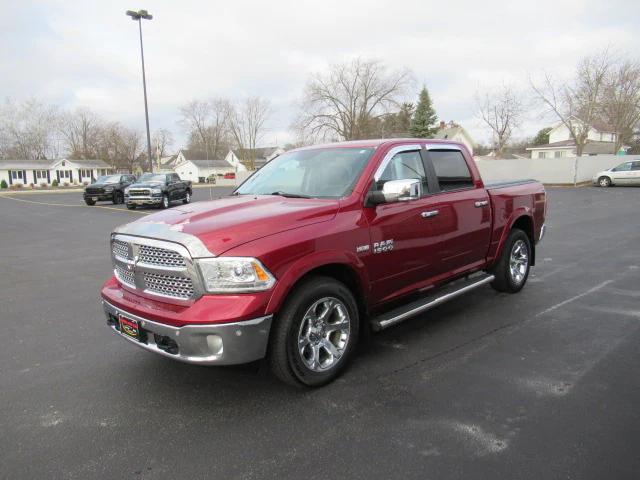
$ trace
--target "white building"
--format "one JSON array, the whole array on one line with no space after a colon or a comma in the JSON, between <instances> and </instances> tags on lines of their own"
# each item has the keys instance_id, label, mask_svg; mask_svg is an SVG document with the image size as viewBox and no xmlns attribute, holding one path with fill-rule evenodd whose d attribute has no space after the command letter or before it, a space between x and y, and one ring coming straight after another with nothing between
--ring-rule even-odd
<instances>
[{"instance_id":1,"label":"white building","mask_svg":"<svg viewBox=\"0 0 640 480\"><path fill-rule=\"evenodd\" d=\"M201 155L193 154L187 150L181 150L173 163L172 170L179 175L182 180L189 180L196 183L205 181L211 175L218 177L224 177L225 174L236 173L237 171L236 167L227 161L216 159L208 160L200 159Z\"/></svg>"},{"instance_id":2,"label":"white building","mask_svg":"<svg viewBox=\"0 0 640 480\"><path fill-rule=\"evenodd\" d=\"M284 153L284 149L280 147L274 146L272 147L263 147L252 149L234 149L230 150L225 158L226 161L235 167L237 172L250 170L253 169L259 169L274 158L283 153Z\"/></svg>"},{"instance_id":3,"label":"white building","mask_svg":"<svg viewBox=\"0 0 640 480\"><path fill-rule=\"evenodd\" d=\"M111 173L115 170L102 160L80 160L59 159L55 160L0 160L0 183L3 179L8 185L28 185L33 184L34 186L51 185L56 179L60 185L68 184L70 185L88 183L100 176Z\"/></svg>"},{"instance_id":4,"label":"white building","mask_svg":"<svg viewBox=\"0 0 640 480\"><path fill-rule=\"evenodd\" d=\"M470 135L464 128L452 121L446 123L442 120L440 123L439 129L436 133L433 138L447 140L464 144L472 155L476 144Z\"/></svg>"},{"instance_id":5,"label":"white building","mask_svg":"<svg viewBox=\"0 0 640 480\"><path fill-rule=\"evenodd\" d=\"M576 157L576 146L575 141L571 138L570 129L562 122L555 125L549 133L549 143L545 145L539 145L527 148L531 153L531 158L551 158ZM617 135L612 128L600 122L593 122L595 123L588 127L587 140L583 149L583 155L614 154ZM584 123L576 117L572 117L571 122L576 130L580 131L584 131L585 127Z\"/></svg>"}]
</instances>

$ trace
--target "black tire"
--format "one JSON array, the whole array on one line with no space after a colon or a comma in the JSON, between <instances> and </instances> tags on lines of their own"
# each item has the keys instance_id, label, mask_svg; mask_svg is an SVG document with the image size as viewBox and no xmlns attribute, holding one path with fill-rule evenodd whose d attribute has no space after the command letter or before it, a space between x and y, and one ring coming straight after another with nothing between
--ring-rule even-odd
<instances>
[{"instance_id":1,"label":"black tire","mask_svg":"<svg viewBox=\"0 0 640 480\"><path fill-rule=\"evenodd\" d=\"M91 206L93 206L97 203L94 201L89 199L85 199L85 201L86 205Z\"/></svg>"},{"instance_id":2,"label":"black tire","mask_svg":"<svg viewBox=\"0 0 640 480\"><path fill-rule=\"evenodd\" d=\"M124 196L123 192L117 191L113 194L112 204L113 203L115 205L119 204L124 203Z\"/></svg>"},{"instance_id":3,"label":"black tire","mask_svg":"<svg viewBox=\"0 0 640 480\"><path fill-rule=\"evenodd\" d=\"M128 203L127 205L126 203L126 208L130 210L135 210L137 205L133 204Z\"/></svg>"},{"instance_id":4,"label":"black tire","mask_svg":"<svg viewBox=\"0 0 640 480\"><path fill-rule=\"evenodd\" d=\"M312 277L296 288L290 295L281 311L275 316L271 331L268 358L273 374L285 383L296 386L319 387L332 381L342 372L352 358L358 341L359 327L359 315L356 301L351 291L341 282L329 277ZM348 323L349 327L348 335L341 355L337 360L331 355L332 365L321 371L313 371L306 362L298 346L299 338L303 331L303 323L309 322L304 318L312 306L327 299L338 300L339 307L338 314L343 308L349 317L336 318L335 323L342 322ZM324 333L324 327L321 334L331 337L337 334L340 340L343 332ZM305 348L313 348L310 342ZM325 362L328 350L325 349ZM315 338L323 338L319 335Z\"/></svg>"},{"instance_id":5,"label":"black tire","mask_svg":"<svg viewBox=\"0 0 640 480\"><path fill-rule=\"evenodd\" d=\"M516 293L520 291L526 283L530 270L532 254L532 250L530 240L524 231L515 228L510 231L499 259L490 272L496 277L491 284L494 289L501 292L512 293ZM521 256L516 250L523 247L526 248L526 265L522 264ZM514 258L514 270L511 269L512 263L512 254Z\"/></svg>"},{"instance_id":6,"label":"black tire","mask_svg":"<svg viewBox=\"0 0 640 480\"><path fill-rule=\"evenodd\" d=\"M165 209L169 207L170 205L169 199L167 195L165 193L162 198L162 200L159 206L161 209Z\"/></svg>"},{"instance_id":7,"label":"black tire","mask_svg":"<svg viewBox=\"0 0 640 480\"><path fill-rule=\"evenodd\" d=\"M191 192L189 191L187 191L183 200L183 204L189 204L191 200Z\"/></svg>"},{"instance_id":8,"label":"black tire","mask_svg":"<svg viewBox=\"0 0 640 480\"><path fill-rule=\"evenodd\" d=\"M612 185L611 179L609 177L605 176L601 176L598 180L598 185L603 188L606 188Z\"/></svg>"}]
</instances>

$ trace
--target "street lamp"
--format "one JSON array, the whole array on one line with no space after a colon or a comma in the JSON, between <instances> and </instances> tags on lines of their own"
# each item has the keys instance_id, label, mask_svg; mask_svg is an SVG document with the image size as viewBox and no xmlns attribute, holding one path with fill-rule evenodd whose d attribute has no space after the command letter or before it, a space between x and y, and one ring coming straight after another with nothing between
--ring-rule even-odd
<instances>
[{"instance_id":1,"label":"street lamp","mask_svg":"<svg viewBox=\"0 0 640 480\"><path fill-rule=\"evenodd\" d=\"M149 164L152 170L151 142L150 137L149 121L146 86L146 81L143 46L141 24L141 19L150 20L154 17L145 10L133 11L129 10L125 14L131 17L133 20L138 22L139 26L140 46L142 65L144 100L146 124L147 143L148 151L148 158Z\"/></svg>"}]
</instances>

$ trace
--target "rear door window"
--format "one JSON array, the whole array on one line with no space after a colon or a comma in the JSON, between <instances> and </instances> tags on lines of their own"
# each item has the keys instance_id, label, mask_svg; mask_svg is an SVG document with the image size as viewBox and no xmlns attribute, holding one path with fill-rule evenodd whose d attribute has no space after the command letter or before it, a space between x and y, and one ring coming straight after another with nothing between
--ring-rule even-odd
<instances>
[{"instance_id":1,"label":"rear door window","mask_svg":"<svg viewBox=\"0 0 640 480\"><path fill-rule=\"evenodd\" d=\"M460 151L454 150L429 150L428 154L433 166L441 191L447 191L474 187L472 176L463 155Z\"/></svg>"}]
</instances>

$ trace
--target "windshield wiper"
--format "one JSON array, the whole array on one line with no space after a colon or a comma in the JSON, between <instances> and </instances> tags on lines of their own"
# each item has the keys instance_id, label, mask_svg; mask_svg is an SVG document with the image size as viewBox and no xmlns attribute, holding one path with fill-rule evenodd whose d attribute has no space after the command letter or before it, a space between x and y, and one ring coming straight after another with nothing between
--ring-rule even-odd
<instances>
[{"instance_id":1,"label":"windshield wiper","mask_svg":"<svg viewBox=\"0 0 640 480\"><path fill-rule=\"evenodd\" d=\"M308 199L313 198L313 197L306 195L290 193L285 192L281 191L275 191L277 192L273 192L269 195L274 195L281 196L287 198L304 198Z\"/></svg>"}]
</instances>

